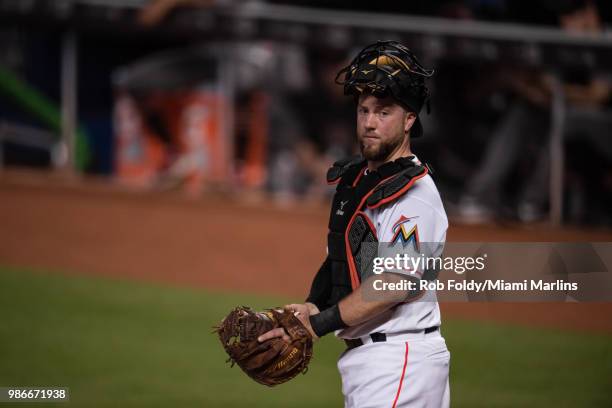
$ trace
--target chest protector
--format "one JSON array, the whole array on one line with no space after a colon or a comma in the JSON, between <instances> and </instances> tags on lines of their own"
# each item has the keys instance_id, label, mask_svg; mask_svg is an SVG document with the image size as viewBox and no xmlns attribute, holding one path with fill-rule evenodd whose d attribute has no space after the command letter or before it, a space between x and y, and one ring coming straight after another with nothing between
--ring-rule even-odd
<instances>
[{"instance_id":1,"label":"chest protector","mask_svg":"<svg viewBox=\"0 0 612 408\"><path fill-rule=\"evenodd\" d=\"M362 265L368 265L377 254L376 245L362 245L366 243L378 243L376 228L364 212L366 208L373 209L393 202L407 192L417 180L428 174L428 168L413 162L411 157L405 157L382 165L375 171L366 173L367 161L360 157L354 157L334 163L327 173L328 184L337 184L336 192L334 196L330 214L328 240L328 255L331 289L327 303L331 305L335 304L359 286L366 272Z\"/></svg>"}]
</instances>

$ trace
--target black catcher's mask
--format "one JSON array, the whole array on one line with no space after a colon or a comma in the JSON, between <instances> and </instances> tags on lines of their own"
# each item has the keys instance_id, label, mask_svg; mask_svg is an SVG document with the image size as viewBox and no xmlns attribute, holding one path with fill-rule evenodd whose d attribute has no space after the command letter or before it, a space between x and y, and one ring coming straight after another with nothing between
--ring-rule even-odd
<instances>
[{"instance_id":1,"label":"black catcher's mask","mask_svg":"<svg viewBox=\"0 0 612 408\"><path fill-rule=\"evenodd\" d=\"M429 91L425 84L425 78L430 78L435 71L426 69L421 65L414 54L406 47L395 41L379 41L366 47L352 60L350 64L339 71L335 79L336 83L344 86L344 94L356 97L365 92L381 98L391 96L408 110L416 114L417 118L411 130L411 137L419 137L424 133L418 115L425 103L429 114Z\"/></svg>"}]
</instances>

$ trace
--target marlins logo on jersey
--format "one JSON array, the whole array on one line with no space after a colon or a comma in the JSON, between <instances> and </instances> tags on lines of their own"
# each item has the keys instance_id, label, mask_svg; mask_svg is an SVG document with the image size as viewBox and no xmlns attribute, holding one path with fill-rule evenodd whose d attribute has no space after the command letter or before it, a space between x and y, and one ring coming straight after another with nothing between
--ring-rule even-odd
<instances>
[{"instance_id":1,"label":"marlins logo on jersey","mask_svg":"<svg viewBox=\"0 0 612 408\"><path fill-rule=\"evenodd\" d=\"M392 230L394 234L389 245L393 245L397 243L401 243L404 248L411 243L413 244L416 251L420 251L419 246L419 241L418 228L416 224L412 226L409 225L412 220L418 218L418 216L412 217L406 217L402 215L397 222L394 223Z\"/></svg>"}]
</instances>

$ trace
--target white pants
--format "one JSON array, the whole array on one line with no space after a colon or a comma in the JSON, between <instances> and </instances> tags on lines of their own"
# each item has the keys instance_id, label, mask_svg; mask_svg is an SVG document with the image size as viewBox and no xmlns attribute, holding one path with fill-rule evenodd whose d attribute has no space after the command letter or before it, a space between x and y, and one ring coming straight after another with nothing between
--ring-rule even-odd
<instances>
[{"instance_id":1,"label":"white pants","mask_svg":"<svg viewBox=\"0 0 612 408\"><path fill-rule=\"evenodd\" d=\"M391 407L448 408L450 403L449 374L450 355L443 337L438 331L428 334L389 335L386 342L368 343L343 353L337 363L342 379L342 389L346 408Z\"/></svg>"}]
</instances>

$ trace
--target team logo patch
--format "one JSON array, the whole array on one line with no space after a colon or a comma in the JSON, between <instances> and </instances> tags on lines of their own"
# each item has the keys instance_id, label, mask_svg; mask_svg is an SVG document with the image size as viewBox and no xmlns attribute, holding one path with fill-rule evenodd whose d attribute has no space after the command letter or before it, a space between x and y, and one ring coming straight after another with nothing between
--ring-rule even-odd
<instances>
[{"instance_id":1,"label":"team logo patch","mask_svg":"<svg viewBox=\"0 0 612 408\"><path fill-rule=\"evenodd\" d=\"M419 245L419 241L418 228L416 224L411 227L407 224L411 221L419 217L418 216L410 217L406 217L402 215L398 221L393 224L392 230L394 234L389 245L393 245L397 243L401 243L404 248L410 244L412 244L417 252L420 252Z\"/></svg>"}]
</instances>

